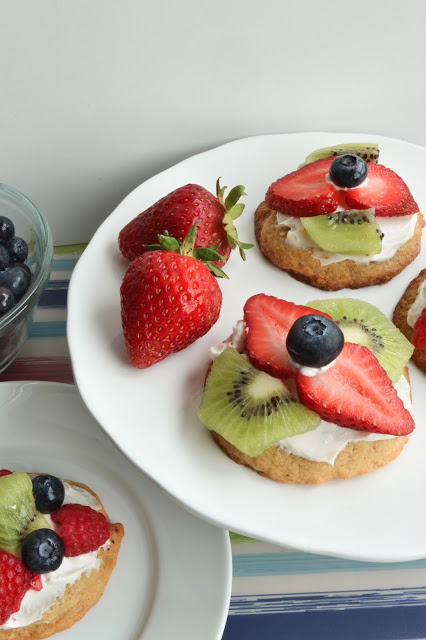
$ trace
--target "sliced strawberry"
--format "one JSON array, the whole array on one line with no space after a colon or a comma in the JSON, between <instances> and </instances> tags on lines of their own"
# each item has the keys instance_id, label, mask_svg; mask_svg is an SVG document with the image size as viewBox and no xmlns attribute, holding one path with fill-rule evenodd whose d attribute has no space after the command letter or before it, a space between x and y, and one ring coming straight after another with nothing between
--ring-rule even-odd
<instances>
[{"instance_id":1,"label":"sliced strawberry","mask_svg":"<svg viewBox=\"0 0 426 640\"><path fill-rule=\"evenodd\" d=\"M394 171L381 165L370 163L368 165L368 179L357 188L348 189L346 192L346 203L348 208L357 209L366 209L374 207L376 216L397 216L410 215L420 210L407 186L403 180Z\"/></svg>"},{"instance_id":2,"label":"sliced strawberry","mask_svg":"<svg viewBox=\"0 0 426 640\"><path fill-rule=\"evenodd\" d=\"M291 366L286 346L287 335L294 322L301 316L312 314L312 308L299 305L271 296L263 294L257 294L248 299L244 307L244 317L247 340L247 349L250 360L255 367L266 372L275 377L284 378L295 377L295 372ZM315 314L331 317L325 313L315 310Z\"/></svg>"},{"instance_id":3,"label":"sliced strawberry","mask_svg":"<svg viewBox=\"0 0 426 640\"><path fill-rule=\"evenodd\" d=\"M296 381L300 402L317 413L325 420L347 428L363 431L394 435L406 435L412 432L414 428L413 418L397 394L388 376L375 357L368 348L351 343L345 343L342 352L337 358L334 365L324 372L313 377L307 377L297 372Z\"/></svg>"},{"instance_id":4,"label":"sliced strawberry","mask_svg":"<svg viewBox=\"0 0 426 640\"><path fill-rule=\"evenodd\" d=\"M411 341L415 348L426 350L426 308L425 308L415 323L414 328L414 333L413 337Z\"/></svg>"},{"instance_id":5,"label":"sliced strawberry","mask_svg":"<svg viewBox=\"0 0 426 640\"><path fill-rule=\"evenodd\" d=\"M305 217L328 214L335 211L339 203L340 194L333 184L326 180L330 165L334 158L328 157L308 164L274 182L269 188L265 197L265 202L269 208L292 216Z\"/></svg>"}]
</instances>

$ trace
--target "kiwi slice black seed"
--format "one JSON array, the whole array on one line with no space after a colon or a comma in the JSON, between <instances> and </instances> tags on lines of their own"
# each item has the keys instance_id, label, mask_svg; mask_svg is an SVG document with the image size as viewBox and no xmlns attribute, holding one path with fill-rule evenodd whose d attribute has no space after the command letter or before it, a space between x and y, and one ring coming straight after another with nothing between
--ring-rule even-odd
<instances>
[{"instance_id":1,"label":"kiwi slice black seed","mask_svg":"<svg viewBox=\"0 0 426 640\"><path fill-rule=\"evenodd\" d=\"M401 377L405 366L413 352L413 346L389 319L378 309L373 305L357 299L349 298L338 298L325 300L316 300L309 302L307 306L324 312L330 315L339 326L345 336L345 342L351 342L368 347L377 358L393 383L397 382Z\"/></svg>"},{"instance_id":2,"label":"kiwi slice black seed","mask_svg":"<svg viewBox=\"0 0 426 640\"><path fill-rule=\"evenodd\" d=\"M321 148L314 151L308 155L305 161L305 165L323 158L340 155L353 154L360 156L365 162L370 162L378 164L379 156L379 146L375 143L346 143L344 144Z\"/></svg>"},{"instance_id":3,"label":"kiwi slice black seed","mask_svg":"<svg viewBox=\"0 0 426 640\"><path fill-rule=\"evenodd\" d=\"M377 222L373 209L365 210L346 210L318 216L301 218L301 222L309 238L322 250L332 253L339 253L347 255L366 256L376 255L381 252L383 235Z\"/></svg>"},{"instance_id":4,"label":"kiwi slice black seed","mask_svg":"<svg viewBox=\"0 0 426 640\"><path fill-rule=\"evenodd\" d=\"M228 348L214 361L206 382L204 392L198 413L200 419L207 428L216 432L242 452L249 456L258 455L271 446L283 439L315 429L320 423L320 417L297 401L282 381L256 369L234 349Z\"/></svg>"},{"instance_id":5,"label":"kiwi slice black seed","mask_svg":"<svg viewBox=\"0 0 426 640\"><path fill-rule=\"evenodd\" d=\"M0 477L0 549L13 553L15 553L27 535L36 529L45 528L51 528L43 515L37 511L32 491L32 481L26 472L17 472Z\"/></svg>"}]
</instances>

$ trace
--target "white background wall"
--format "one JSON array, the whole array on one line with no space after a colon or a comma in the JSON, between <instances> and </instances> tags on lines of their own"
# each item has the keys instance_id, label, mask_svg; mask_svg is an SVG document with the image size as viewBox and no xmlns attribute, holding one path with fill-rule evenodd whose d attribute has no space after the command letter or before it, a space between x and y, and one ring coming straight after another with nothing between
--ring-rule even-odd
<instances>
[{"instance_id":1,"label":"white background wall","mask_svg":"<svg viewBox=\"0 0 426 640\"><path fill-rule=\"evenodd\" d=\"M237 138L259 134L317 130L374 133L399 138L426 146L426 0L261 0L116 0L0 0L0 181L20 189L42 209L51 224L56 244L85 241L130 190L152 175L193 154Z\"/></svg>"}]
</instances>

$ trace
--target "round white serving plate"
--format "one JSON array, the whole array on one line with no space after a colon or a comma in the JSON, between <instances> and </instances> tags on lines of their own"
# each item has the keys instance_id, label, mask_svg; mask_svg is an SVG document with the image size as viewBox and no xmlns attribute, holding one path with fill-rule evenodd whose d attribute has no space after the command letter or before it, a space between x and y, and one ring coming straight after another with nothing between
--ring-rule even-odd
<instances>
[{"instance_id":1,"label":"round white serving plate","mask_svg":"<svg viewBox=\"0 0 426 640\"><path fill-rule=\"evenodd\" d=\"M104 222L81 257L73 273L69 290L68 337L76 383L89 410L124 453L162 488L192 512L220 526L267 541L305 551L371 561L403 561L426 556L426 513L419 502L419 492L426 483L425 377L414 365L410 367L417 429L399 459L383 469L366 476L314 486L280 485L232 462L215 445L209 433L196 417L208 361L208 346L222 342L241 315L245 300L260 291L302 304L314 299L341 296L360 298L378 306L389 317L407 285L425 265L425 248L417 259L388 284L351 291L323 292L293 279L266 260L256 246L248 252L245 264L235 253L226 266L230 281L221 281L223 304L219 320L209 333L184 350L145 371L132 368L127 360L121 328L119 290L127 264L117 248L117 238L122 227L140 212L177 187L190 182L200 184L212 191L217 178L230 187L241 183L247 188L246 210L237 223L241 240L254 242L253 214L271 182L296 168L313 149L351 141L379 142L382 163L394 169L408 184L421 209L426 210L426 148L371 134L301 133L254 137L236 141L188 159L137 187Z\"/></svg>"},{"instance_id":2,"label":"round white serving plate","mask_svg":"<svg viewBox=\"0 0 426 640\"><path fill-rule=\"evenodd\" d=\"M172 637L177 640L221 639L228 611L232 578L232 561L228 533L196 518L179 507L135 468L102 431L87 411L73 385L39 382L5 382L0 384L0 437L1 443L0 468L49 473L86 484L98 493L112 522L123 522L125 531L116 566L102 597L80 622L60 634L63 640L101 637L105 640L155 640Z\"/></svg>"}]
</instances>

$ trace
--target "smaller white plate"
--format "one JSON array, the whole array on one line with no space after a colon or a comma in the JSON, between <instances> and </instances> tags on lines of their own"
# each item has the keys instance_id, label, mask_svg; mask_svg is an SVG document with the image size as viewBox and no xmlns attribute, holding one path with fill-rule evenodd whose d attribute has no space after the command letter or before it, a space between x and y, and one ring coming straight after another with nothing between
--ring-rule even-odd
<instances>
[{"instance_id":1,"label":"smaller white plate","mask_svg":"<svg viewBox=\"0 0 426 640\"><path fill-rule=\"evenodd\" d=\"M116 567L101 600L75 626L61 634L61 640L77 640L100 637L104 640L158 640L165 637L180 640L218 640L222 635L229 606L232 577L232 562L228 533L199 520L180 508L135 468L115 447L86 410L74 386L40 382L5 382L0 385L0 439L1 443L0 468L50 473L84 483L98 493L111 520L124 523L125 532Z\"/></svg>"}]
</instances>

